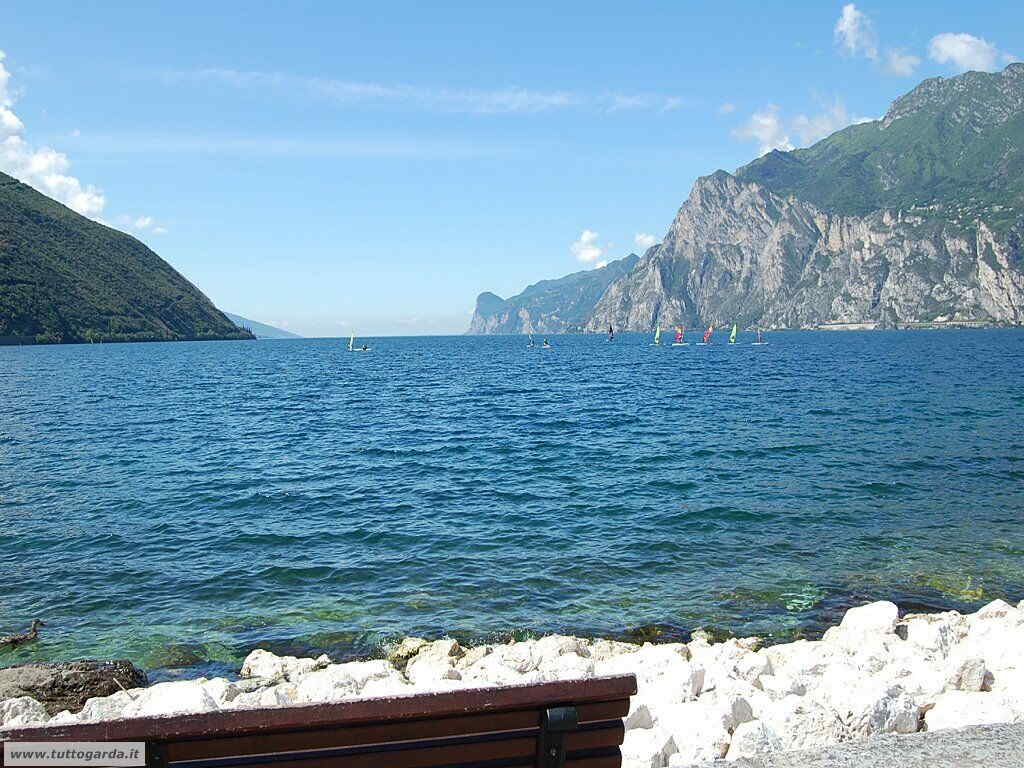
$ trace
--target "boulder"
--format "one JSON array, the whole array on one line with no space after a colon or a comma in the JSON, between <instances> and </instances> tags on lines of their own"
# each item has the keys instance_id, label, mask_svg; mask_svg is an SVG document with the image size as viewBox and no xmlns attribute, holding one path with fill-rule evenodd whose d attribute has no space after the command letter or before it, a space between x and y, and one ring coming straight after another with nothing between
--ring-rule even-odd
<instances>
[{"instance_id":1,"label":"boulder","mask_svg":"<svg viewBox=\"0 0 1024 768\"><path fill-rule=\"evenodd\" d=\"M218 710L219 706L204 686L205 677L194 680L160 683L142 690L122 711L125 718L168 715L175 714L193 714L210 712Z\"/></svg>"},{"instance_id":2,"label":"boulder","mask_svg":"<svg viewBox=\"0 0 1024 768\"><path fill-rule=\"evenodd\" d=\"M669 766L688 766L694 763L716 760L725 757L730 745L731 734L707 715L707 711L697 701L671 706L659 716L657 727L669 733L677 750L669 759Z\"/></svg>"},{"instance_id":3,"label":"boulder","mask_svg":"<svg viewBox=\"0 0 1024 768\"><path fill-rule=\"evenodd\" d=\"M51 716L66 709L72 712L79 712L89 698L108 696L119 691L145 686L148 682L145 673L126 660L113 661L84 661L49 663L33 663L4 667L0 667L0 700L30 696L42 705Z\"/></svg>"},{"instance_id":4,"label":"boulder","mask_svg":"<svg viewBox=\"0 0 1024 768\"><path fill-rule=\"evenodd\" d=\"M567 653L560 656L553 656L543 660L537 670L542 680L546 681L576 679L588 679L594 677L594 663L591 659L582 657L574 653Z\"/></svg>"},{"instance_id":5,"label":"boulder","mask_svg":"<svg viewBox=\"0 0 1024 768\"><path fill-rule=\"evenodd\" d=\"M1016 616L1018 610L1005 601L1000 599L996 599L985 605L971 616L971 619L984 621L986 620L1002 618L1009 616Z\"/></svg>"},{"instance_id":6,"label":"boulder","mask_svg":"<svg viewBox=\"0 0 1024 768\"><path fill-rule=\"evenodd\" d=\"M456 640L448 638L432 642L422 646L417 654L410 659L405 668L406 677L414 684L443 679L459 679L461 675L454 667L458 659L464 655L464 651Z\"/></svg>"},{"instance_id":7,"label":"boulder","mask_svg":"<svg viewBox=\"0 0 1024 768\"><path fill-rule=\"evenodd\" d=\"M776 732L770 727L760 720L754 720L742 724L738 726L732 737L730 745L725 758L731 761L746 757L752 757L782 750L782 741Z\"/></svg>"},{"instance_id":8,"label":"boulder","mask_svg":"<svg viewBox=\"0 0 1024 768\"><path fill-rule=\"evenodd\" d=\"M898 618L898 608L894 603L886 601L880 601L849 609L844 616L839 627L842 632L861 635L865 634L884 635L893 634Z\"/></svg>"},{"instance_id":9,"label":"boulder","mask_svg":"<svg viewBox=\"0 0 1024 768\"><path fill-rule=\"evenodd\" d=\"M125 710L140 696L145 689L134 689L127 691L120 691L110 696L90 698L85 704L77 718L77 722L97 722L123 718Z\"/></svg>"},{"instance_id":10,"label":"boulder","mask_svg":"<svg viewBox=\"0 0 1024 768\"><path fill-rule=\"evenodd\" d=\"M466 650L464 654L456 661L455 665L456 669L462 670L474 664L485 656L492 652L494 646L488 645L481 645Z\"/></svg>"},{"instance_id":11,"label":"boulder","mask_svg":"<svg viewBox=\"0 0 1024 768\"><path fill-rule=\"evenodd\" d=\"M1016 718L1016 714L1011 706L999 696L990 693L959 691L948 691L938 696L933 707L925 714L924 719L926 730L931 731L950 728L1013 722Z\"/></svg>"},{"instance_id":12,"label":"boulder","mask_svg":"<svg viewBox=\"0 0 1024 768\"><path fill-rule=\"evenodd\" d=\"M356 681L346 669L347 665L332 665L323 669L311 672L303 676L298 683L296 694L298 703L319 703L334 702L353 697L358 693L359 687Z\"/></svg>"},{"instance_id":13,"label":"boulder","mask_svg":"<svg viewBox=\"0 0 1024 768\"><path fill-rule=\"evenodd\" d=\"M386 655L387 660L397 667L401 668L425 646L428 645L428 641L422 638L414 637L407 637L389 649Z\"/></svg>"},{"instance_id":14,"label":"boulder","mask_svg":"<svg viewBox=\"0 0 1024 768\"><path fill-rule=\"evenodd\" d=\"M26 696L7 699L0 701L0 728L28 727L45 723L50 717L43 705L34 699Z\"/></svg>"},{"instance_id":15,"label":"boulder","mask_svg":"<svg viewBox=\"0 0 1024 768\"><path fill-rule=\"evenodd\" d=\"M831 707L812 696L789 695L775 704L763 714L763 720L779 737L783 750L815 749L846 741L851 737L850 731Z\"/></svg>"},{"instance_id":16,"label":"boulder","mask_svg":"<svg viewBox=\"0 0 1024 768\"><path fill-rule=\"evenodd\" d=\"M656 727L648 729L639 728L627 731L621 748L622 758L622 764L624 768L667 768L670 757L678 751L672 736L662 729Z\"/></svg>"},{"instance_id":17,"label":"boulder","mask_svg":"<svg viewBox=\"0 0 1024 768\"><path fill-rule=\"evenodd\" d=\"M791 695L803 696L806 692L806 685L798 680L785 674L775 675L761 675L755 682L755 686L760 688L774 700L780 700Z\"/></svg>"},{"instance_id":18,"label":"boulder","mask_svg":"<svg viewBox=\"0 0 1024 768\"><path fill-rule=\"evenodd\" d=\"M537 640L534 649L534 654L538 660L538 667L558 657L570 654L583 658L589 658L590 654L586 641L580 638L561 635L549 635Z\"/></svg>"},{"instance_id":19,"label":"boulder","mask_svg":"<svg viewBox=\"0 0 1024 768\"><path fill-rule=\"evenodd\" d=\"M902 619L897 630L906 641L927 654L940 658L948 657L953 648L967 636L968 628L967 619L954 610L935 614L909 614Z\"/></svg>"},{"instance_id":20,"label":"boulder","mask_svg":"<svg viewBox=\"0 0 1024 768\"><path fill-rule=\"evenodd\" d=\"M287 656L280 657L263 649L254 649L243 662L240 673L242 678L260 678L268 681L283 680L296 682L305 674L325 667L330 664L330 659L326 655L322 655L316 659Z\"/></svg>"},{"instance_id":21,"label":"boulder","mask_svg":"<svg viewBox=\"0 0 1024 768\"><path fill-rule=\"evenodd\" d=\"M974 656L965 657L952 659L947 668L945 690L981 691L986 678L986 667L984 659Z\"/></svg>"},{"instance_id":22,"label":"boulder","mask_svg":"<svg viewBox=\"0 0 1024 768\"><path fill-rule=\"evenodd\" d=\"M596 661L603 661L623 655L634 653L639 650L640 646L635 644L611 640L599 639L591 642L588 647L590 658Z\"/></svg>"}]
</instances>

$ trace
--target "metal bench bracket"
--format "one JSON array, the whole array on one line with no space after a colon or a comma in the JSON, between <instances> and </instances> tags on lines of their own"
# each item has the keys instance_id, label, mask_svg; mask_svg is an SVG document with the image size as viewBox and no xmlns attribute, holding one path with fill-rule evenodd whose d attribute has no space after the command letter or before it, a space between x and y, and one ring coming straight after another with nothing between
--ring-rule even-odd
<instances>
[{"instance_id":1,"label":"metal bench bracket","mask_svg":"<svg viewBox=\"0 0 1024 768\"><path fill-rule=\"evenodd\" d=\"M537 764L538 768L564 768L566 755L564 739L566 733L577 731L579 723L577 710L574 706L549 708L544 710L541 721L541 732L538 742L538 755Z\"/></svg>"}]
</instances>

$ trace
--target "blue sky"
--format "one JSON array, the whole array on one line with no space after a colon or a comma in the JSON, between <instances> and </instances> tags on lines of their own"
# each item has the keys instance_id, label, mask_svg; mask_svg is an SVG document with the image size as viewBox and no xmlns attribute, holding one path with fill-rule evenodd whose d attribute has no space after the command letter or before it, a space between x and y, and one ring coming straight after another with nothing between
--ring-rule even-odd
<instances>
[{"instance_id":1,"label":"blue sky","mask_svg":"<svg viewBox=\"0 0 1024 768\"><path fill-rule=\"evenodd\" d=\"M618 258L661 238L697 176L742 165L768 148L806 145L851 121L882 116L891 101L925 78L973 69L1000 69L1024 51L1024 12L1018 2L868 4L721 2L422 3L43 3L14 1L5 5L0 85L0 166L77 209L138 236L200 287L221 308L310 336L463 332L477 294L486 289L507 297L532 283Z\"/></svg>"}]
</instances>

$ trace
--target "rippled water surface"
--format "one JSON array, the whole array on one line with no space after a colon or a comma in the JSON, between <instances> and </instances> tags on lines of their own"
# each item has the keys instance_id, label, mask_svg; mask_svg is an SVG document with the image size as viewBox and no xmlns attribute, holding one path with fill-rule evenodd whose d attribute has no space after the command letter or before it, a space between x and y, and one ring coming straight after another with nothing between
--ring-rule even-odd
<instances>
[{"instance_id":1,"label":"rippled water surface","mask_svg":"<svg viewBox=\"0 0 1024 768\"><path fill-rule=\"evenodd\" d=\"M543 631L674 637L700 625L779 637L819 630L855 600L888 597L906 608L973 607L996 597L1024 598L1024 332L994 331L775 333L760 348L744 333L739 344L657 348L641 335L552 337L554 349L529 348L519 336L373 339L371 353L351 354L336 340L0 348L0 634L38 616L47 622L40 643L0 655L0 664L25 658L128 657L149 668L236 663L255 644L281 651L372 652L383 640L410 633L474 638Z\"/></svg>"}]
</instances>

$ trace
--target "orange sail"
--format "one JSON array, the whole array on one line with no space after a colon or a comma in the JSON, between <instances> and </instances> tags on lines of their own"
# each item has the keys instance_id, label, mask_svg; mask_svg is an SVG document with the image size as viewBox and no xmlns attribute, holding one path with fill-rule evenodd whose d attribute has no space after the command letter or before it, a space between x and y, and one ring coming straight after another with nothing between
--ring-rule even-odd
<instances>
[{"instance_id":1,"label":"orange sail","mask_svg":"<svg viewBox=\"0 0 1024 768\"><path fill-rule=\"evenodd\" d=\"M710 325L706 331L703 338L703 342L706 344L708 343L711 337L713 330L713 325Z\"/></svg>"}]
</instances>

